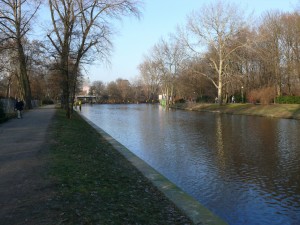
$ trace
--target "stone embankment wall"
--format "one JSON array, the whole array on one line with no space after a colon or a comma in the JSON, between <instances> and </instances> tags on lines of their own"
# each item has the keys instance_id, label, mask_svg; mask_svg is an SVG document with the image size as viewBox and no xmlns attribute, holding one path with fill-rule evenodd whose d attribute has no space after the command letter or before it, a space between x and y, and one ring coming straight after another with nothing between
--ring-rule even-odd
<instances>
[{"instance_id":1,"label":"stone embankment wall","mask_svg":"<svg viewBox=\"0 0 300 225\"><path fill-rule=\"evenodd\" d=\"M5 114L6 112L7 114L12 113L14 112L15 102L17 102L13 99L0 99L1 104L2 102L2 106ZM41 104L42 103L38 100L32 100L32 104L33 108L39 107Z\"/></svg>"}]
</instances>

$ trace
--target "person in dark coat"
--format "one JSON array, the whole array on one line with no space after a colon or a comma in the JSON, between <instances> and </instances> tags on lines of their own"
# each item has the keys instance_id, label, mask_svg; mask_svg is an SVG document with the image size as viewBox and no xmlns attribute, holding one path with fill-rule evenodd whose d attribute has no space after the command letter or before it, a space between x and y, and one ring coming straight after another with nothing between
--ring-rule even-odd
<instances>
[{"instance_id":1,"label":"person in dark coat","mask_svg":"<svg viewBox=\"0 0 300 225\"><path fill-rule=\"evenodd\" d=\"M15 108L17 111L17 117L18 119L22 118L22 111L24 107L24 102L18 98L16 104L15 103Z\"/></svg>"}]
</instances>

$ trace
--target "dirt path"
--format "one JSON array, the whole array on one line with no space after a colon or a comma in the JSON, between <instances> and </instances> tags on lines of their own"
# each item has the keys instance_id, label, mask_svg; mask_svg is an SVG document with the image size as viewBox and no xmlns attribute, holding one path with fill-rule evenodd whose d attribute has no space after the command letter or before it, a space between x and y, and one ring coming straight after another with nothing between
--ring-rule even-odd
<instances>
[{"instance_id":1,"label":"dirt path","mask_svg":"<svg viewBox=\"0 0 300 225\"><path fill-rule=\"evenodd\" d=\"M48 149L47 138L49 127L55 112L54 107L45 107L25 112L22 119L12 119L6 123L0 124L0 220L2 225L37 224L50 224L47 218L51 218L47 209L47 204L50 200L52 195L51 190L51 184L44 178L47 171L47 155Z\"/></svg>"}]
</instances>

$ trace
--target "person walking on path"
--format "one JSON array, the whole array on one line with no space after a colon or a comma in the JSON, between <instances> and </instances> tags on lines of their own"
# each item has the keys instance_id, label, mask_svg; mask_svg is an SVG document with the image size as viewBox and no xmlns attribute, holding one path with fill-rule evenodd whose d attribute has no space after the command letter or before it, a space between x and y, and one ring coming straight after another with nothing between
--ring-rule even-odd
<instances>
[{"instance_id":1,"label":"person walking on path","mask_svg":"<svg viewBox=\"0 0 300 225\"><path fill-rule=\"evenodd\" d=\"M15 108L17 111L17 118L20 119L22 118L22 111L24 108L24 102L18 98L16 104L15 103Z\"/></svg>"},{"instance_id":2,"label":"person walking on path","mask_svg":"<svg viewBox=\"0 0 300 225\"><path fill-rule=\"evenodd\" d=\"M0 209L0 223L5 225L22 224L52 224L47 222L47 200L51 195L51 184L43 178L47 172L48 142L49 127L55 112L55 108L53 107L41 108L28 111L25 117L19 121L12 119L4 123L0 124ZM40 216L35 215L45 214L42 221L39 220Z\"/></svg>"},{"instance_id":3,"label":"person walking on path","mask_svg":"<svg viewBox=\"0 0 300 225\"><path fill-rule=\"evenodd\" d=\"M232 103L235 103L235 98L236 97L232 96Z\"/></svg>"}]
</instances>

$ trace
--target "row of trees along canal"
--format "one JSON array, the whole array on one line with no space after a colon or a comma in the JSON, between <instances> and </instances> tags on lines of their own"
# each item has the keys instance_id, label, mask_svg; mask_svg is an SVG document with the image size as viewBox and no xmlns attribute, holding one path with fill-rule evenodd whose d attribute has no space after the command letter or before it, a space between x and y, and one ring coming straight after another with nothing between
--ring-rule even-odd
<instances>
[{"instance_id":1,"label":"row of trees along canal","mask_svg":"<svg viewBox=\"0 0 300 225\"><path fill-rule=\"evenodd\" d=\"M246 18L244 11L234 4L219 1L206 5L189 15L185 25L179 26L176 31L167 38L160 39L147 54L139 66L140 74L135 80L131 82L121 79L105 84L100 81L94 82L90 90L91 94L95 94L101 102L127 102L156 101L160 92L166 96L167 104L172 104L175 99L200 99L212 102L217 96L220 104L228 101L229 96L235 95L236 101L246 100L267 103L272 102L274 97L284 95L300 95L300 14L299 9L295 8L294 12L268 11L258 18ZM67 115L70 116L69 100L73 101L76 91L80 90L81 70L83 64L93 61L96 56L104 61L108 60L112 47L111 39L112 33L112 26L107 22L129 15L140 16L140 2L115 0L111 1L58 0L48 0L48 8L51 16L52 24L47 29L44 40L33 40L28 38L29 31L33 31L31 24L40 8L40 3L36 1L22 0L2 0L0 4L1 53L1 82L0 91L1 95L10 96L9 92L20 91L30 109L30 98L42 98L61 99L67 111Z\"/></svg>"},{"instance_id":2,"label":"row of trees along canal","mask_svg":"<svg viewBox=\"0 0 300 225\"><path fill-rule=\"evenodd\" d=\"M156 99L159 93L164 94L168 105L173 103L177 99L188 99L214 102L217 96L220 104L229 101L229 96L235 96L236 101L243 101L258 102L267 104L273 102L276 96L288 95L293 96L300 96L300 18L299 9L289 13L276 11L265 12L259 19L245 17L245 13L235 5L219 2L202 6L199 11L194 12L189 15L185 25L180 27L166 39L159 40L144 58L143 62L139 65L140 75L131 83L125 80L119 79L106 85L100 81L95 82L90 92L96 94L100 101L127 102L133 100L138 101L142 100L151 102Z\"/></svg>"},{"instance_id":3,"label":"row of trees along canal","mask_svg":"<svg viewBox=\"0 0 300 225\"><path fill-rule=\"evenodd\" d=\"M107 0L103 1L85 0L48 0L47 6L42 4L42 0L1 0L0 5L0 24L1 56L3 65L1 65L1 84L6 86L6 94L9 98L12 84L16 84L17 95L25 99L27 108L31 108L31 98L43 96L41 92L45 95L50 97L56 86L60 86L60 93L63 105L67 112L67 116L70 117L70 101L74 103L74 98L75 92L80 75L80 68L81 64L93 61L95 55L103 59L108 57L112 46L111 39L113 29L110 23L115 19L119 19L123 16L133 15L139 17L140 13L139 9L141 2L134 0ZM44 34L45 40L39 41L29 39L29 33L33 31L33 24L37 17L37 14L41 8L44 8L42 13L50 15L52 23L47 25L46 33ZM35 88L36 96L32 96L33 92L33 87ZM50 75L45 78L45 74Z\"/></svg>"}]
</instances>

